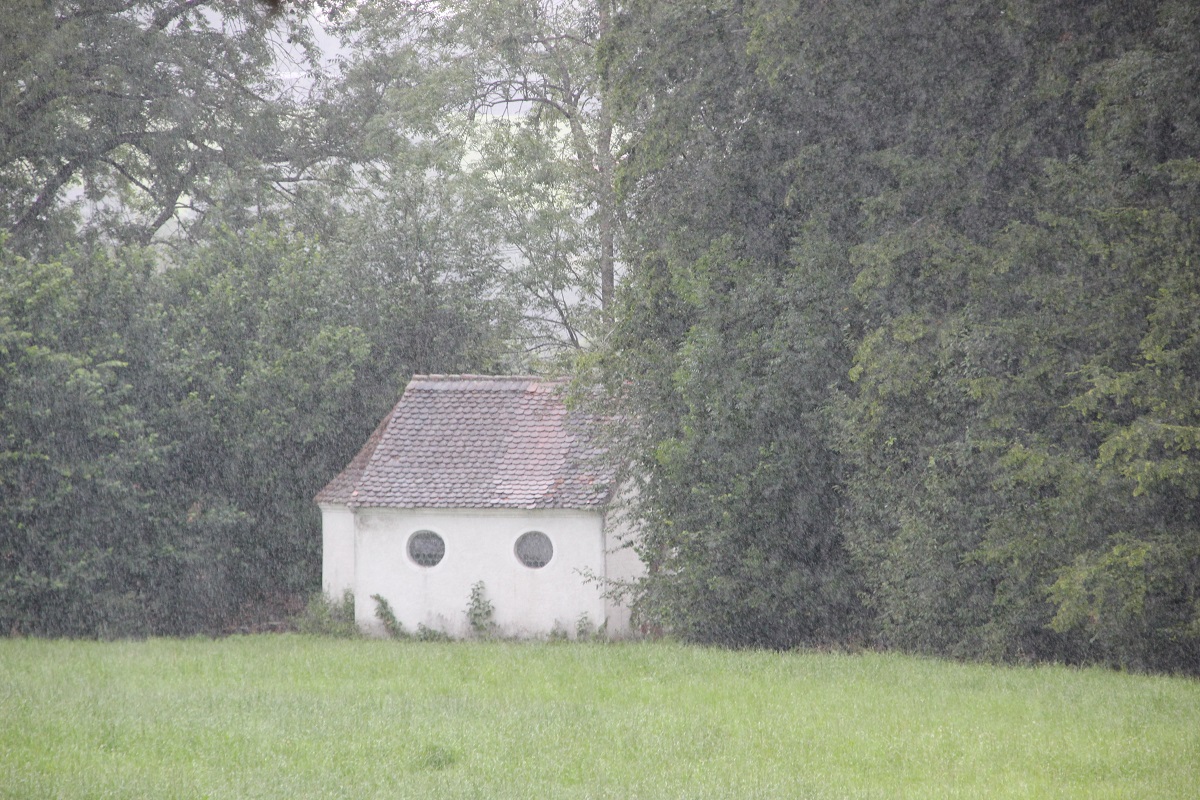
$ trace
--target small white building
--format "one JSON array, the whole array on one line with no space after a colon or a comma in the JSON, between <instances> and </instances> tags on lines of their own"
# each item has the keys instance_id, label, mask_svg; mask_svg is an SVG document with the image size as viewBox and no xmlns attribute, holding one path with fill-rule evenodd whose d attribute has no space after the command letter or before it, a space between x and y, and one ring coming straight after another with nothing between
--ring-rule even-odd
<instances>
[{"instance_id":1,"label":"small white building","mask_svg":"<svg viewBox=\"0 0 1200 800\"><path fill-rule=\"evenodd\" d=\"M459 637L470 633L467 611L473 585L482 581L498 633L510 636L543 636L559 630L573 636L579 625L604 626L611 637L629 632L629 610L603 595L605 580L627 580L640 574L641 563L621 532L605 522L613 483L589 437L589 417L565 408L562 382L521 376L415 375L398 402L349 465L315 497L323 516L323 590L334 599L353 591L358 626L381 634L373 595L383 596L409 632L421 625Z\"/></svg>"}]
</instances>

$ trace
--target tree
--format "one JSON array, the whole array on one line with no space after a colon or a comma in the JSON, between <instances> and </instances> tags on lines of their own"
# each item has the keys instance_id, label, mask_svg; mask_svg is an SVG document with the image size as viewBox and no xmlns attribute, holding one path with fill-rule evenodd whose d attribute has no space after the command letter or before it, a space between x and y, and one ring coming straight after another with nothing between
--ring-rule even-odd
<instances>
[{"instance_id":1,"label":"tree","mask_svg":"<svg viewBox=\"0 0 1200 800\"><path fill-rule=\"evenodd\" d=\"M276 56L292 42L309 43L308 31L297 16L272 14L268 4L246 0L234 3L95 0L86 3L19 0L6 9L0 29L5 46L0 61L0 228L12 235L8 246L26 251L36 247L51 253L81 228L115 242L149 243L157 233L207 212L222 176L255 174L264 184L284 179L289 139L301 128L297 110L274 71Z\"/></svg>"},{"instance_id":2,"label":"tree","mask_svg":"<svg viewBox=\"0 0 1200 800\"><path fill-rule=\"evenodd\" d=\"M375 135L417 141L455 139L467 146L467 167L477 172L490 190L495 230L500 233L516 290L526 303L534 349L554 344L579 346L604 328L594 317L610 318L615 281L618 217L613 191L615 159L620 143L596 71L595 46L609 24L612 1L576 2L569 0L463 0L459 2L404 2L348 3L339 16L341 35L355 48L338 91Z\"/></svg>"},{"instance_id":3,"label":"tree","mask_svg":"<svg viewBox=\"0 0 1200 800\"><path fill-rule=\"evenodd\" d=\"M841 393L842 451L851 462L846 536L861 568L885 638L901 646L966 655L1103 660L1135 666L1177 667L1189 663L1194 645L1179 635L1190 595L1187 505L1139 497L1111 466L1104 428L1078 413L1098 398L1095 388L1134 360L1153 312L1147 303L1193 241L1174 221L1192 203L1186 180L1168 190L1163 175L1195 148L1187 121L1196 64L1180 52L1175 31L1195 29L1195 16L1178 6L1063 5L998 13L952 2L933 6L898 3L883 18L841 10L829 25L853 31L845 69L812 42L822 38L810 18L761 28L778 57L779 74L825 76L860 129L827 135L868 144L855 161L876 171L877 183L858 190L864 213L858 239L845 242L858 271L854 284L860 328L851 376L856 386ZM1161 559L1124 558L1152 540ZM1133 592L1112 593L1117 574ZM1167 97L1165 86L1180 87L1184 95Z\"/></svg>"},{"instance_id":4,"label":"tree","mask_svg":"<svg viewBox=\"0 0 1200 800\"><path fill-rule=\"evenodd\" d=\"M7 75L0 167L10 235L4 299L14 310L6 316L6 434L5 517L15 539L4 544L14 571L5 575L3 620L26 632L91 634L170 633L222 630L244 609L315 586L319 524L310 497L346 463L413 372L490 371L525 361L509 354L518 335L498 237L502 216L493 179L468 165L492 156L455 138L413 135L421 120L391 127L372 99L373 80L347 80L345 96L314 94L310 105L283 91L275 71L283 29L306 41L300 20L276 15L256 3L39 4L3 22L17 42L41 42L0 53ZM128 243L169 242L154 258ZM35 314L21 293L44 299L49 312ZM80 247L59 260L51 256L76 239Z\"/></svg>"},{"instance_id":5,"label":"tree","mask_svg":"<svg viewBox=\"0 0 1200 800\"><path fill-rule=\"evenodd\" d=\"M641 552L652 572L636 591L639 613L689 639L733 645L786 647L848 636L858 626L853 575L837 528L839 463L831 448L830 426L820 410L845 356L838 314L845 289L830 275L819 223L811 226L812 238L791 247L787 201L792 121L782 93L758 76L738 3L634 4L616 23L606 62L625 125L638 132L621 176L629 220L627 241L632 273L611 347L603 362L623 433L616 451L630 463L627 479L637 487L635 512L642 522Z\"/></svg>"},{"instance_id":6,"label":"tree","mask_svg":"<svg viewBox=\"0 0 1200 800\"><path fill-rule=\"evenodd\" d=\"M608 377L630 435L648 548L659 569L644 585L646 602L681 613L667 619L690 636L772 642L768 614L747 638L739 628L766 596L780 619L823 597L764 569L755 545L768 540L782 563L799 562L786 531L807 543L842 544L882 643L972 657L1096 660L1141 667L1186 668L1195 663L1195 506L1186 488L1192 480L1191 319L1194 315L1193 254L1196 58L1180 44L1196 31L1196 11L1177 3L987 7L961 2L860 4L765 1L628 5L604 46L624 125L635 133L622 174L631 275ZM808 487L831 500L836 514L809 514L807 527L765 522L755 513L783 508ZM831 557L822 566L832 578L847 562ZM792 472L792 484L760 480Z\"/></svg>"},{"instance_id":7,"label":"tree","mask_svg":"<svg viewBox=\"0 0 1200 800\"><path fill-rule=\"evenodd\" d=\"M144 290L150 263L135 256L125 259L72 255L62 261L40 263L26 260L0 244L0 627L6 633L66 635L126 635L150 632L163 622L169 574L178 549L169 539L169 510L162 508L156 491L166 447L138 412L130 365L142 354L137 336L154 326L159 312ZM105 324L112 319L123 319L117 327Z\"/></svg>"},{"instance_id":8,"label":"tree","mask_svg":"<svg viewBox=\"0 0 1200 800\"><path fill-rule=\"evenodd\" d=\"M413 372L487 370L501 339L488 312L474 315L471 297L455 299L454 264L425 258L429 253L405 253L398 259L366 249L339 260L296 233L262 224L246 232L229 231L189 252L180 264L163 275L171 357L170 397L148 409L173 447L169 465L169 493L185 504L187 519L181 531L205 556L191 565L189 593L179 604L202 615L191 624L209 628L223 623L240 607L263 607L279 596L310 591L319 576L319 515L311 497L351 459Z\"/></svg>"}]
</instances>

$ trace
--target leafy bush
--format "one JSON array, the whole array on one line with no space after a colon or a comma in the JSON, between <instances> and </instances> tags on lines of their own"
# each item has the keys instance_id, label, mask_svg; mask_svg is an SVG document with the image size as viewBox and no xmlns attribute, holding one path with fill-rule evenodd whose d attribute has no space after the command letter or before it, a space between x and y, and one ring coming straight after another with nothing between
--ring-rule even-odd
<instances>
[{"instance_id":1,"label":"leafy bush","mask_svg":"<svg viewBox=\"0 0 1200 800\"><path fill-rule=\"evenodd\" d=\"M494 613L494 605L487 599L484 581L477 581L471 588L466 614L470 628L474 635L482 638L491 636L495 632Z\"/></svg>"},{"instance_id":2,"label":"leafy bush","mask_svg":"<svg viewBox=\"0 0 1200 800\"><path fill-rule=\"evenodd\" d=\"M577 641L607 641L607 620L598 626L595 625L588 614L585 612L580 614L576 621L576 627L575 632Z\"/></svg>"},{"instance_id":3,"label":"leafy bush","mask_svg":"<svg viewBox=\"0 0 1200 800\"><path fill-rule=\"evenodd\" d=\"M410 637L396 617L386 598L379 594L375 594L370 597L376 604L375 616L382 623L385 630L392 639L406 639Z\"/></svg>"},{"instance_id":4,"label":"leafy bush","mask_svg":"<svg viewBox=\"0 0 1200 800\"><path fill-rule=\"evenodd\" d=\"M354 596L350 590L346 590L340 599L335 599L324 593L319 593L312 596L305 609L296 621L296 628L299 632L313 635L346 638L356 637L361 634L355 621Z\"/></svg>"},{"instance_id":5,"label":"leafy bush","mask_svg":"<svg viewBox=\"0 0 1200 800\"><path fill-rule=\"evenodd\" d=\"M427 626L423 624L418 624L416 638L418 641L427 642L444 642L453 641L453 637L442 631Z\"/></svg>"}]
</instances>

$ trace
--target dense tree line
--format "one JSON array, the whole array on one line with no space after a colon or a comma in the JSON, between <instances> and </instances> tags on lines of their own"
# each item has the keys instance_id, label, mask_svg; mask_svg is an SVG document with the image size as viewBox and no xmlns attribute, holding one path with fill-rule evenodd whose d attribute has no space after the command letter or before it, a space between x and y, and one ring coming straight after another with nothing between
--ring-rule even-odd
<instances>
[{"instance_id":1,"label":"dense tree line","mask_svg":"<svg viewBox=\"0 0 1200 800\"><path fill-rule=\"evenodd\" d=\"M488 313L428 296L417 282L395 286L396 273L368 275L337 261L297 234L261 226L212 237L166 271L142 250L68 252L52 262L30 261L5 248L0 279L0 453L0 560L0 616L6 632L108 635L226 629L239 614L276 603L286 595L311 592L319 575L319 519L310 497L348 461L413 371L493 369L502 348Z\"/></svg>"},{"instance_id":2,"label":"dense tree line","mask_svg":"<svg viewBox=\"0 0 1200 800\"><path fill-rule=\"evenodd\" d=\"M267 4L96 2L22 3L0 16L4 45L0 186L6 204L0 232L0 627L6 634L115 635L217 631L279 611L280 599L314 592L320 575L319 516L310 499L350 458L414 372L492 371L521 360L511 292L495 275L494 230L469 211L487 205L461 166L461 143L371 138L372 114L347 108L332 76L304 58L312 36L300 15L272 12ZM312 89L306 94L285 87L281 70L299 68Z\"/></svg>"},{"instance_id":3,"label":"dense tree line","mask_svg":"<svg viewBox=\"0 0 1200 800\"><path fill-rule=\"evenodd\" d=\"M340 53L320 59L310 3L14 2L0 23L0 624L6 632L84 635L223 630L245 609L316 588L319 535L311 495L346 462L413 371L571 369L604 392L649 575L631 590L644 622L685 638L740 647L857 641L962 657L1059 660L1194 671L1200 663L1200 160L1200 12L1192 2L799 2L795 0L392 0L316 3Z\"/></svg>"},{"instance_id":4,"label":"dense tree line","mask_svg":"<svg viewBox=\"0 0 1200 800\"><path fill-rule=\"evenodd\" d=\"M1194 670L1200 662L1200 487L1196 446L1200 428L1200 160L1200 13L1192 3L791 2L631 2L605 52L608 81L636 135L621 178L628 210L629 281L607 373L634 432L630 449L650 535L644 547L656 570L641 590L645 610L698 640L785 645L850 635L926 652L972 657L1053 659Z\"/></svg>"}]
</instances>

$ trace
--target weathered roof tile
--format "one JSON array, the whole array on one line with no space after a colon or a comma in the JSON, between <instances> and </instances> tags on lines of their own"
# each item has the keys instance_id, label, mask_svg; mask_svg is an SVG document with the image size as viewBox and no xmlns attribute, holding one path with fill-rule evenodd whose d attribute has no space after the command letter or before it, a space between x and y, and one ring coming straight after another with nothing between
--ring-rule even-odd
<instances>
[{"instance_id":1,"label":"weathered roof tile","mask_svg":"<svg viewBox=\"0 0 1200 800\"><path fill-rule=\"evenodd\" d=\"M317 502L344 504L354 507L440 508L595 508L608 501L610 479L597 457L602 453L588 440L589 417L567 410L562 398L564 383L525 376L428 375L413 377L400 400L349 465L316 496Z\"/></svg>"}]
</instances>

